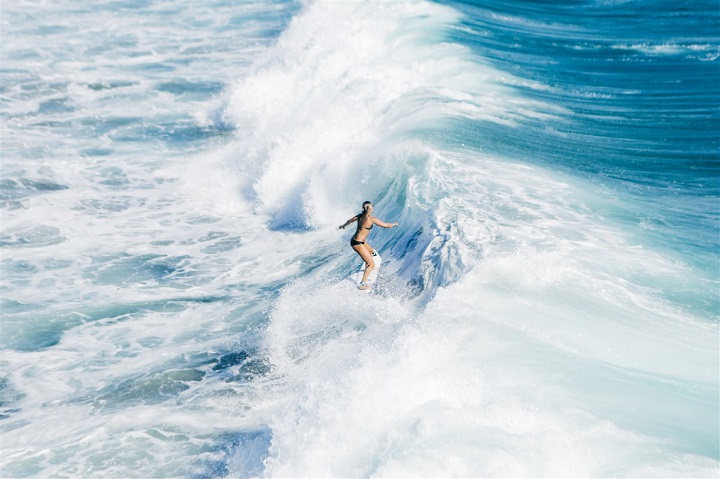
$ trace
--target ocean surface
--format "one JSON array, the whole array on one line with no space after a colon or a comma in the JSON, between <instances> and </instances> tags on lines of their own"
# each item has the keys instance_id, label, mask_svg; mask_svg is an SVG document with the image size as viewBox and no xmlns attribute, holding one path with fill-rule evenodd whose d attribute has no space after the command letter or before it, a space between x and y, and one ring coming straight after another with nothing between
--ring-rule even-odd
<instances>
[{"instance_id":1,"label":"ocean surface","mask_svg":"<svg viewBox=\"0 0 720 479\"><path fill-rule=\"evenodd\" d=\"M720 254L720 11L717 0L441 0L356 1L228 0L19 0L3 3L1 15L0 104L3 155L0 170L0 417L1 477L235 478L262 477L716 477L720 474L719 392ZM370 199L379 218L401 224L397 229L373 228L369 241L385 259L375 291L360 294L349 277L361 263L348 244L353 229L337 229Z\"/></svg>"}]
</instances>

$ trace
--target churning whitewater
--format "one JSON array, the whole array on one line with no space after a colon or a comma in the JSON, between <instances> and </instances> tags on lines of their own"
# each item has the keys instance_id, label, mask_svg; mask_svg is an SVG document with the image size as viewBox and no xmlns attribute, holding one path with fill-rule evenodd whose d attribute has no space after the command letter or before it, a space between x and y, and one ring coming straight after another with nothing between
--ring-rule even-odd
<instances>
[{"instance_id":1,"label":"churning whitewater","mask_svg":"<svg viewBox=\"0 0 720 479\"><path fill-rule=\"evenodd\" d=\"M19 2L3 6L1 103L3 138L0 188L1 234L0 474L4 477L717 477L720 472L719 322L720 128L720 15L713 1L659 5L647 0L624 2L437 1L145 0ZM373 293L359 293L353 279L361 260L348 244L353 229L337 230L369 199L378 217L399 223L399 228L372 230L368 239L384 259Z\"/></svg>"}]
</instances>

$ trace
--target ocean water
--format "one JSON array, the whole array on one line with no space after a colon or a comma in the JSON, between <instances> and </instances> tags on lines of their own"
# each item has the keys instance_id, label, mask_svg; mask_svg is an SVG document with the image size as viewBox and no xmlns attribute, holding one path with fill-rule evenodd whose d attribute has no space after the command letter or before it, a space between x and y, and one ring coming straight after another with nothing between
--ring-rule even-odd
<instances>
[{"instance_id":1,"label":"ocean water","mask_svg":"<svg viewBox=\"0 0 720 479\"><path fill-rule=\"evenodd\" d=\"M147 0L18 0L2 5L0 231L0 431L1 477L717 477L720 472L719 322L720 316L720 13L716 1L582 0L435 1ZM347 277L361 265L339 225L358 211L363 200L374 201L376 215L401 227L371 231L370 241L385 259L374 293L361 295Z\"/></svg>"}]
</instances>

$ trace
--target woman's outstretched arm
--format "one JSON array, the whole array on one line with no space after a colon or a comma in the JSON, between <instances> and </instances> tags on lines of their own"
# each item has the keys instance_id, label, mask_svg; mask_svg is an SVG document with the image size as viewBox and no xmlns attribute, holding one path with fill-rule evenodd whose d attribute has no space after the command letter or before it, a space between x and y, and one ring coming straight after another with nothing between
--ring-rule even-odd
<instances>
[{"instance_id":1,"label":"woman's outstretched arm","mask_svg":"<svg viewBox=\"0 0 720 479\"><path fill-rule=\"evenodd\" d=\"M392 223L388 223L381 220L377 218L373 218L373 223L384 228L398 227L400 225L396 222Z\"/></svg>"},{"instance_id":2,"label":"woman's outstretched arm","mask_svg":"<svg viewBox=\"0 0 720 479\"><path fill-rule=\"evenodd\" d=\"M360 215L357 215L351 218L342 225L338 227L340 228L338 229L343 229L348 225L358 220L359 216Z\"/></svg>"}]
</instances>

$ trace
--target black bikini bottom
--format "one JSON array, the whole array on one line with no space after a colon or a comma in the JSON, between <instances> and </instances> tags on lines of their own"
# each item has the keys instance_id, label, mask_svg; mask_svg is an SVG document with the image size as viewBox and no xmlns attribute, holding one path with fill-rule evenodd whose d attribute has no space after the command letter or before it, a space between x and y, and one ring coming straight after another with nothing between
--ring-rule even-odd
<instances>
[{"instance_id":1,"label":"black bikini bottom","mask_svg":"<svg viewBox=\"0 0 720 479\"><path fill-rule=\"evenodd\" d=\"M350 244L352 246L361 245L365 244L365 242L361 242L354 240L356 239L351 239Z\"/></svg>"}]
</instances>

